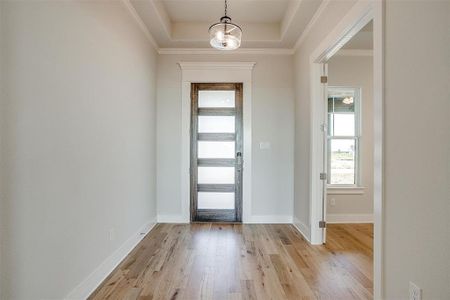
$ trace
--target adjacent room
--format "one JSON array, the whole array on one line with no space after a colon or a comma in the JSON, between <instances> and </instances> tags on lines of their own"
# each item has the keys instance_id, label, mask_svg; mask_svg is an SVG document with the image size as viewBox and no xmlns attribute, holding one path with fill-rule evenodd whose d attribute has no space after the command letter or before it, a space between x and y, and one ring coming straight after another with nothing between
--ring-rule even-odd
<instances>
[{"instance_id":1,"label":"adjacent room","mask_svg":"<svg viewBox=\"0 0 450 300\"><path fill-rule=\"evenodd\" d=\"M450 85L450 2L446 0L427 1L363 0L0 0L0 300L151 299L327 299L450 300Z\"/></svg>"}]
</instances>

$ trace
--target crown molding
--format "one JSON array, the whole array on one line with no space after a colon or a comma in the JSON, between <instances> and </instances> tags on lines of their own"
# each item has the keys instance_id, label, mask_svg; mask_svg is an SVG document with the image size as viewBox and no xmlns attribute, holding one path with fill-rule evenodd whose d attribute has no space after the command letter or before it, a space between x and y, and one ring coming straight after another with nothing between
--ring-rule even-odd
<instances>
[{"instance_id":1,"label":"crown molding","mask_svg":"<svg viewBox=\"0 0 450 300\"><path fill-rule=\"evenodd\" d=\"M163 29L167 37L170 39L172 38L172 24L170 19L168 15L161 2L156 2L153 0L149 0L150 5L152 6L155 11L156 15L163 27Z\"/></svg>"},{"instance_id":2,"label":"crown molding","mask_svg":"<svg viewBox=\"0 0 450 300\"><path fill-rule=\"evenodd\" d=\"M130 2L130 0L121 0L122 3L133 19L137 24L148 40L154 48L154 49L158 51L159 47L156 41L153 37L152 35L145 24L140 17L137 12L133 5Z\"/></svg>"},{"instance_id":3,"label":"crown molding","mask_svg":"<svg viewBox=\"0 0 450 300\"><path fill-rule=\"evenodd\" d=\"M328 5L331 1L332 0L323 0L319 7L307 25L304 30L295 44L294 49L294 53L299 48L308 35L311 30L322 14Z\"/></svg>"},{"instance_id":4,"label":"crown molding","mask_svg":"<svg viewBox=\"0 0 450 300\"><path fill-rule=\"evenodd\" d=\"M178 62L178 64L182 70L209 70L216 69L214 70L222 69L231 70L229 69L242 70L252 70L256 63L257 62Z\"/></svg>"},{"instance_id":5,"label":"crown molding","mask_svg":"<svg viewBox=\"0 0 450 300\"><path fill-rule=\"evenodd\" d=\"M288 8L283 19L280 24L281 38L283 40L296 15L300 7L302 1L296 1L292 2L292 0L289 4Z\"/></svg>"},{"instance_id":6,"label":"crown molding","mask_svg":"<svg viewBox=\"0 0 450 300\"><path fill-rule=\"evenodd\" d=\"M369 49L341 49L336 53L333 55L338 56L357 56L368 57L373 56L373 50Z\"/></svg>"},{"instance_id":7,"label":"crown molding","mask_svg":"<svg viewBox=\"0 0 450 300\"><path fill-rule=\"evenodd\" d=\"M211 48L160 48L158 51L159 54L166 55L186 55L190 54L199 55L227 55L240 54L263 55L294 55L294 49L284 48L240 48L236 50L230 51L222 51Z\"/></svg>"}]
</instances>

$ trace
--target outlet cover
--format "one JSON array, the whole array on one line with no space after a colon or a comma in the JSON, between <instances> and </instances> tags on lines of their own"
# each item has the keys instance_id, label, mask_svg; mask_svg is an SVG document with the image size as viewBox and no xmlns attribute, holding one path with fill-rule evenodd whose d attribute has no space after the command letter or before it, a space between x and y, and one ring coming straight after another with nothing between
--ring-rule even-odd
<instances>
[{"instance_id":1,"label":"outlet cover","mask_svg":"<svg viewBox=\"0 0 450 300\"><path fill-rule=\"evenodd\" d=\"M336 202L335 198L331 198L330 200L330 204L331 206L335 206L336 204Z\"/></svg>"},{"instance_id":2,"label":"outlet cover","mask_svg":"<svg viewBox=\"0 0 450 300\"><path fill-rule=\"evenodd\" d=\"M415 283L411 282L409 282L409 299L412 300L421 300L422 298L422 292L421 288L416 285Z\"/></svg>"}]
</instances>

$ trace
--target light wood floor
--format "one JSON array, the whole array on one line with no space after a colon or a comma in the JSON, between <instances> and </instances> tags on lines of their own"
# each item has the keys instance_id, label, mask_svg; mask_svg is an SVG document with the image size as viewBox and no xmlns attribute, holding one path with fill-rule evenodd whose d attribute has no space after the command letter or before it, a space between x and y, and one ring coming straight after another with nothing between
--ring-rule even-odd
<instances>
[{"instance_id":1,"label":"light wood floor","mask_svg":"<svg viewBox=\"0 0 450 300\"><path fill-rule=\"evenodd\" d=\"M89 299L215 299L372 299L372 252L373 226L368 224L354 224L328 225L327 244L322 246L310 246L292 225L247 225L203 223L199 224L158 224L90 297Z\"/></svg>"}]
</instances>

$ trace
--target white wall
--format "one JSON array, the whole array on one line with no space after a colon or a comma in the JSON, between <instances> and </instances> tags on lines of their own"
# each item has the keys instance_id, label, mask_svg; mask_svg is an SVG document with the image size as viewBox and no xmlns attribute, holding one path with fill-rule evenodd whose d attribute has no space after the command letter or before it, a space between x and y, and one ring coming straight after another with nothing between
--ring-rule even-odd
<instances>
[{"instance_id":1,"label":"white wall","mask_svg":"<svg viewBox=\"0 0 450 300\"><path fill-rule=\"evenodd\" d=\"M351 8L355 1L342 0L344 1L330 1L320 17L313 27L296 52L294 61L295 87L296 98L295 103L295 155L294 216L296 225L301 229L308 238L310 235L310 163L311 159L310 146L310 134L311 128L310 124L311 120L310 115L310 55L324 38Z\"/></svg>"},{"instance_id":2,"label":"white wall","mask_svg":"<svg viewBox=\"0 0 450 300\"><path fill-rule=\"evenodd\" d=\"M1 261L2 299L61 299L144 224L155 219L155 87L156 54L119 1L0 1L1 16L0 20L2 93L1 98L1 201ZM110 228L115 228L115 240L109 241Z\"/></svg>"},{"instance_id":3,"label":"white wall","mask_svg":"<svg viewBox=\"0 0 450 300\"><path fill-rule=\"evenodd\" d=\"M340 217L338 218L345 221L348 216L364 216L373 214L373 57L369 56L342 56L336 55L331 58L328 63L328 78L329 86L349 86L361 88L361 129L360 150L360 166L361 186L364 187L363 194L333 194L333 189L328 189L328 197L327 214L333 218ZM331 205L331 198L335 198L335 206Z\"/></svg>"},{"instance_id":4,"label":"white wall","mask_svg":"<svg viewBox=\"0 0 450 300\"><path fill-rule=\"evenodd\" d=\"M384 259L385 293L386 299L408 299L408 281L413 281L423 289L423 299L450 299L450 131L450 1L386 1L385 80L385 189Z\"/></svg>"},{"instance_id":5,"label":"white wall","mask_svg":"<svg viewBox=\"0 0 450 300\"><path fill-rule=\"evenodd\" d=\"M181 141L181 71L177 63L181 61L257 61L253 71L252 104L252 213L255 218L275 219L271 217L289 221L292 215L293 195L293 138L294 134L293 93L293 79L292 56L219 55L161 55L158 60L157 123L158 152L157 167L157 182L158 216L165 220L181 219L181 179L180 175ZM271 150L259 150L259 142L271 142Z\"/></svg>"}]
</instances>

